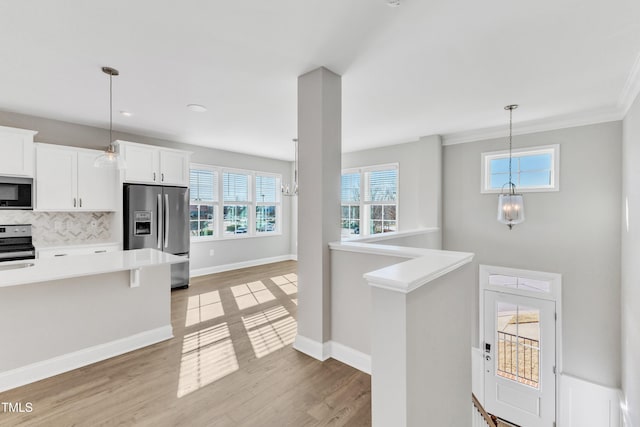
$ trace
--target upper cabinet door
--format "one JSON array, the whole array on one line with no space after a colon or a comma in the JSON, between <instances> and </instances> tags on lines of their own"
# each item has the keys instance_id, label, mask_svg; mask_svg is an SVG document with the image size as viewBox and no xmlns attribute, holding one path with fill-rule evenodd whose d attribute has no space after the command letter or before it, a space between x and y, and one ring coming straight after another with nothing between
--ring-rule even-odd
<instances>
[{"instance_id":1,"label":"upper cabinet door","mask_svg":"<svg viewBox=\"0 0 640 427\"><path fill-rule=\"evenodd\" d=\"M36 210L77 210L79 203L77 196L77 151L71 148L44 144L37 144L36 149Z\"/></svg>"},{"instance_id":2,"label":"upper cabinet door","mask_svg":"<svg viewBox=\"0 0 640 427\"><path fill-rule=\"evenodd\" d=\"M126 162L126 166L124 174L124 182L150 183L160 183L161 178L159 168L159 154L157 148L150 146L144 146L137 144L125 143L121 145L123 155Z\"/></svg>"},{"instance_id":3,"label":"upper cabinet door","mask_svg":"<svg viewBox=\"0 0 640 427\"><path fill-rule=\"evenodd\" d=\"M177 151L170 151L160 150L160 183L164 185L171 185L188 186L189 172L189 153Z\"/></svg>"},{"instance_id":4,"label":"upper cabinet door","mask_svg":"<svg viewBox=\"0 0 640 427\"><path fill-rule=\"evenodd\" d=\"M77 180L78 196L78 209L88 211L115 211L117 206L117 200L118 178L116 169L104 168L98 168L94 166L94 161L102 153L98 151L79 151L77 160L78 168Z\"/></svg>"},{"instance_id":5,"label":"upper cabinet door","mask_svg":"<svg viewBox=\"0 0 640 427\"><path fill-rule=\"evenodd\" d=\"M33 137L38 132L0 126L0 162L0 175L8 175L33 177L34 171L34 148Z\"/></svg>"}]
</instances>

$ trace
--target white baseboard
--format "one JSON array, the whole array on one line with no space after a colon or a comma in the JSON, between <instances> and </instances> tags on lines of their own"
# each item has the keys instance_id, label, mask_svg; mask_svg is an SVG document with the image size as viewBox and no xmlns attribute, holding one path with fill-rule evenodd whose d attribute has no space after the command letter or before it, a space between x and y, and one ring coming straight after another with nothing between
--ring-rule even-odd
<instances>
[{"instance_id":1,"label":"white baseboard","mask_svg":"<svg viewBox=\"0 0 640 427\"><path fill-rule=\"evenodd\" d=\"M257 259L221 265L197 269L191 270L190 273L190 277L195 277L229 271L238 269L251 267L289 260L297 260L297 255L291 254L286 255Z\"/></svg>"},{"instance_id":2,"label":"white baseboard","mask_svg":"<svg viewBox=\"0 0 640 427\"><path fill-rule=\"evenodd\" d=\"M558 425L565 427L618 427L622 425L620 401L621 390L597 384L562 373L559 377L559 406L558 411L559 421ZM586 412L585 408L590 408Z\"/></svg>"},{"instance_id":3,"label":"white baseboard","mask_svg":"<svg viewBox=\"0 0 640 427\"><path fill-rule=\"evenodd\" d=\"M297 335L294 343L293 348L318 360L323 361L332 358L346 364L367 374L371 374L371 356L336 342L332 341L321 343L300 335Z\"/></svg>"},{"instance_id":4,"label":"white baseboard","mask_svg":"<svg viewBox=\"0 0 640 427\"><path fill-rule=\"evenodd\" d=\"M24 366L8 371L0 373L0 392L11 389L47 378L135 350L163 341L173 338L172 326L168 325L159 328L147 331L131 336L80 350L74 352Z\"/></svg>"},{"instance_id":5,"label":"white baseboard","mask_svg":"<svg viewBox=\"0 0 640 427\"><path fill-rule=\"evenodd\" d=\"M346 364L352 367L370 375L371 373L371 356L354 349L333 341L329 341L329 357L330 357Z\"/></svg>"},{"instance_id":6,"label":"white baseboard","mask_svg":"<svg viewBox=\"0 0 640 427\"><path fill-rule=\"evenodd\" d=\"M321 343L311 339L298 334L295 339L293 346L293 348L309 356L321 361L324 361L330 357L328 353L329 348L328 343Z\"/></svg>"}]
</instances>

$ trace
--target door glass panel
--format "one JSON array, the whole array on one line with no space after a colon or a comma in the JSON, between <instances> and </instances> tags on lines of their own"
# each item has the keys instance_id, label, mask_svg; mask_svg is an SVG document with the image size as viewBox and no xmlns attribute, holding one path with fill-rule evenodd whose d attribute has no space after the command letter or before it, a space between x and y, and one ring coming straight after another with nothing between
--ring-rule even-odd
<instances>
[{"instance_id":1,"label":"door glass panel","mask_svg":"<svg viewBox=\"0 0 640 427\"><path fill-rule=\"evenodd\" d=\"M516 304L497 302L496 313L497 344L496 359L496 375L535 388L539 388L540 340L540 313L539 309Z\"/></svg>"},{"instance_id":2,"label":"door glass panel","mask_svg":"<svg viewBox=\"0 0 640 427\"><path fill-rule=\"evenodd\" d=\"M490 274L488 280L490 285L516 289L533 292L547 293L551 293L551 281L541 280L495 274Z\"/></svg>"}]
</instances>

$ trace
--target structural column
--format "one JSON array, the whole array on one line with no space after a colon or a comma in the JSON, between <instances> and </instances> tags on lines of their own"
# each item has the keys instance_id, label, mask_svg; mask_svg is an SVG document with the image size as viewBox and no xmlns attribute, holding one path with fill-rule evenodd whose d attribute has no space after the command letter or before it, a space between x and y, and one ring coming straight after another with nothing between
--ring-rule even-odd
<instances>
[{"instance_id":1,"label":"structural column","mask_svg":"<svg viewBox=\"0 0 640 427\"><path fill-rule=\"evenodd\" d=\"M341 77L325 68L318 68L298 78L299 191L298 200L298 333L294 347L320 360L325 360L324 343L330 340L331 322L331 286L330 253L328 243L340 240L340 189L341 167Z\"/></svg>"}]
</instances>

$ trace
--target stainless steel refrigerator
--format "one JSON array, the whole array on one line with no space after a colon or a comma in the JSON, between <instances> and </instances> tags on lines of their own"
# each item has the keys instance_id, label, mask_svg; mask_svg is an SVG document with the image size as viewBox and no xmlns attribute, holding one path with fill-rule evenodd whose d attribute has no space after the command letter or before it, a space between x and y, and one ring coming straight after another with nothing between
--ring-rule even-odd
<instances>
[{"instance_id":1,"label":"stainless steel refrigerator","mask_svg":"<svg viewBox=\"0 0 640 427\"><path fill-rule=\"evenodd\" d=\"M189 189L185 187L173 187L125 184L124 189L124 250L147 248L152 248L180 256L185 257L185 263L171 264L171 288L189 287L189 259L190 241L189 218Z\"/></svg>"}]
</instances>

